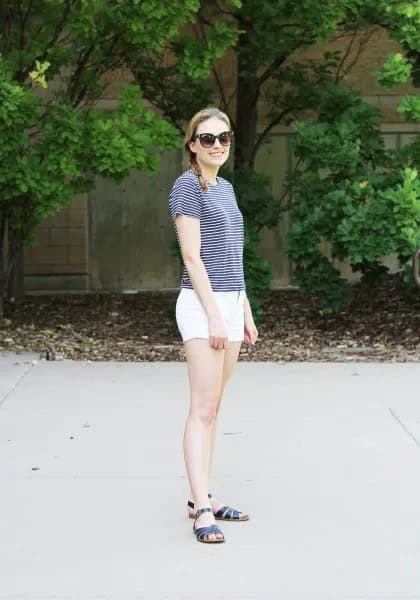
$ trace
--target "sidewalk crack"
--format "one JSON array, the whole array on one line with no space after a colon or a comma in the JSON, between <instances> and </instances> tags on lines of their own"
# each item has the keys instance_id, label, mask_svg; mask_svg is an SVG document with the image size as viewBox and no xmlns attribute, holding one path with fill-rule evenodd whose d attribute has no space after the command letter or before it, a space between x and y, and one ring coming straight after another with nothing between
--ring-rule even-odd
<instances>
[{"instance_id":1,"label":"sidewalk crack","mask_svg":"<svg viewBox=\"0 0 420 600\"><path fill-rule=\"evenodd\" d=\"M35 365L34 363L31 363L28 367L19 378L5 394L1 399L0 397L0 408L1 408L7 399L16 389L30 371Z\"/></svg>"},{"instance_id":2,"label":"sidewalk crack","mask_svg":"<svg viewBox=\"0 0 420 600\"><path fill-rule=\"evenodd\" d=\"M420 442L416 437L398 417L391 408L388 408L389 411L391 415L409 436L415 443L419 448L420 446Z\"/></svg>"}]
</instances>

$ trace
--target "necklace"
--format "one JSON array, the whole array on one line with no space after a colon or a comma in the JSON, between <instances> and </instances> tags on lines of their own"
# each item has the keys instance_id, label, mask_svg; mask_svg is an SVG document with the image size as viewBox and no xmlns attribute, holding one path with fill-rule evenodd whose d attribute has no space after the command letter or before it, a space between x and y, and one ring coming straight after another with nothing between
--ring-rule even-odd
<instances>
[{"instance_id":1,"label":"necklace","mask_svg":"<svg viewBox=\"0 0 420 600\"><path fill-rule=\"evenodd\" d=\"M218 185L217 177L216 176L216 180L213 182L209 180L203 176L203 178L206 183L206 184L211 185L213 186Z\"/></svg>"}]
</instances>

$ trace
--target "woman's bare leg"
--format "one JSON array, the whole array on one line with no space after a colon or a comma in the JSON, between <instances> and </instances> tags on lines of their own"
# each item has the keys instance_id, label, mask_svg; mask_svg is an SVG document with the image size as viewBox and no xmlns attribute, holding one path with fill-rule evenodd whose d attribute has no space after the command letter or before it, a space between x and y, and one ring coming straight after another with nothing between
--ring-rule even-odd
<instances>
[{"instance_id":1,"label":"woman's bare leg","mask_svg":"<svg viewBox=\"0 0 420 600\"><path fill-rule=\"evenodd\" d=\"M207 473L208 471L208 484L210 488L210 476L214 453L215 443L217 432L218 417L225 387L228 380L229 379L238 360L240 350L242 342L229 342L228 347L225 352L223 367L222 386L218 401L216 419L213 426L209 459Z\"/></svg>"},{"instance_id":2,"label":"woman's bare leg","mask_svg":"<svg viewBox=\"0 0 420 600\"><path fill-rule=\"evenodd\" d=\"M186 467L193 501L196 509L210 505L208 494L208 467L211 453L212 433L218 407L223 375L224 356L226 351L213 349L209 344L208 339L201 339L195 338L185 342L184 346L187 360L190 389L190 410L186 420L183 444ZM197 520L197 527L208 526L215 522L214 517L211 513L205 512ZM215 535L211 534L209 539L215 539Z\"/></svg>"},{"instance_id":3,"label":"woman's bare leg","mask_svg":"<svg viewBox=\"0 0 420 600\"><path fill-rule=\"evenodd\" d=\"M214 452L215 441L217 433L218 416L225 386L237 362L242 342L229 342L228 347L224 352L222 375L222 381L217 401L216 414L211 430L211 435L209 448L206 465L207 483L207 488L210 489L210 475ZM212 498L212 504L213 510L217 510L223 505ZM190 498L193 499L193 493L190 488Z\"/></svg>"}]
</instances>

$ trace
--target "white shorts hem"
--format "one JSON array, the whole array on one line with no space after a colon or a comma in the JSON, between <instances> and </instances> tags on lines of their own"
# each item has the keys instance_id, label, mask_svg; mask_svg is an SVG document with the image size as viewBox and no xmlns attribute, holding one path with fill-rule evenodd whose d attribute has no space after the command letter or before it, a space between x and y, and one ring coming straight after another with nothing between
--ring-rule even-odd
<instances>
[{"instance_id":1,"label":"white shorts hem","mask_svg":"<svg viewBox=\"0 0 420 600\"><path fill-rule=\"evenodd\" d=\"M209 339L208 324L208 318L196 292L185 288L181 288L176 304L176 320L179 331L184 342L194 338L205 339ZM215 298L225 323L228 341L233 342L244 341L244 303L245 291L234 291L232 292L214 292Z\"/></svg>"}]
</instances>

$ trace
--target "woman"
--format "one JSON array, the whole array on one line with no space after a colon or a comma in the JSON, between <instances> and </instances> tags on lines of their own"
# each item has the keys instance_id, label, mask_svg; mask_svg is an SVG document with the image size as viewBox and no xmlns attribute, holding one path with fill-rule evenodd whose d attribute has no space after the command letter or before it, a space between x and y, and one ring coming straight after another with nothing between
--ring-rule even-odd
<instances>
[{"instance_id":1,"label":"woman","mask_svg":"<svg viewBox=\"0 0 420 600\"><path fill-rule=\"evenodd\" d=\"M214 519L243 521L249 516L224 505L209 493L210 473L218 415L224 387L237 361L242 341L254 345L258 334L246 294L243 270L243 244L244 240L243 217L238 207L232 185L217 175L219 168L227 161L233 135L228 117L216 108L207 108L193 116L186 131L185 148L189 155L189 168L175 182L170 194L170 211L173 218L184 264L184 269L176 305L176 321L184 343L187 362L191 402L184 433L184 455L190 487L189 516L195 518L193 531L198 541L208 543L224 542L225 538Z\"/></svg>"}]
</instances>

